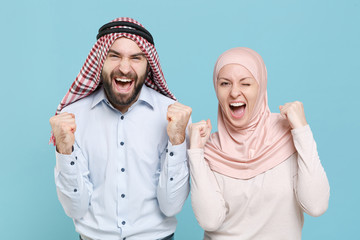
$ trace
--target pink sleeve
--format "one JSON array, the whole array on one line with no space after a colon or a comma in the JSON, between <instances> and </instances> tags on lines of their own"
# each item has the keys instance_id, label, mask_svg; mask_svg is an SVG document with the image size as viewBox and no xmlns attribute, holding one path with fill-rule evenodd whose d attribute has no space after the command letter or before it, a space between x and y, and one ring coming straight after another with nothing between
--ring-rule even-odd
<instances>
[{"instance_id":1,"label":"pink sleeve","mask_svg":"<svg viewBox=\"0 0 360 240\"><path fill-rule=\"evenodd\" d=\"M298 203L306 213L312 216L320 216L327 210L330 193L330 189L327 177L319 158L316 143L314 139L309 124L301 128L294 129L291 131L293 136L294 144L298 154L297 158L298 170L294 177L294 187Z\"/></svg>"},{"instance_id":2,"label":"pink sleeve","mask_svg":"<svg viewBox=\"0 0 360 240\"><path fill-rule=\"evenodd\" d=\"M228 210L224 199L214 174L210 168L208 164L204 158L204 153L203 149L189 149L188 152L190 163L191 185L191 198L193 210L196 218L200 226L206 231L215 231L221 226L225 219Z\"/></svg>"}]
</instances>

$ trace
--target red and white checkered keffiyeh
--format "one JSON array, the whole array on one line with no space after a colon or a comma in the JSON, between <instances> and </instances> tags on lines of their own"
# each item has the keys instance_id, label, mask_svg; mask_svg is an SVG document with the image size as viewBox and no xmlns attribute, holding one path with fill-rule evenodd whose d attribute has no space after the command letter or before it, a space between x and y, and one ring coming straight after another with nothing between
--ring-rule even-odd
<instances>
[{"instance_id":1,"label":"red and white checkered keffiyeh","mask_svg":"<svg viewBox=\"0 0 360 240\"><path fill-rule=\"evenodd\" d=\"M145 81L145 85L176 101L175 97L169 90L161 68L158 55L155 46L142 37L131 33L110 33L99 38L91 50L84 64L75 80L57 108L56 115L65 107L76 101L89 95L97 89L100 84L100 78L103 65L110 47L111 47L115 40L121 37L125 37L134 41L145 55L151 69ZM112 20L112 22L119 21L123 21L133 23L143 27L140 23L133 19L123 17ZM53 133L49 142L55 144L55 139ZM127 25L125 28L129 28Z\"/></svg>"}]
</instances>

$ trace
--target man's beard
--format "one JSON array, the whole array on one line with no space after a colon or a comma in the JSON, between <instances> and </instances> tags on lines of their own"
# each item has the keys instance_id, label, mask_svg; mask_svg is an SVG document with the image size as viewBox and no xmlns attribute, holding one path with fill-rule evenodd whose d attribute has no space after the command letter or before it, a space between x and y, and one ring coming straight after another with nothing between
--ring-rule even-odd
<instances>
[{"instance_id":1,"label":"man's beard","mask_svg":"<svg viewBox=\"0 0 360 240\"><path fill-rule=\"evenodd\" d=\"M112 71L110 75L110 80L107 75L103 76L103 72L101 75L101 80L103 83L104 89L108 99L113 105L114 107L119 106L119 107L131 105L138 95L141 90L147 74L143 75L139 79L136 73L123 74L118 70L114 71ZM121 94L114 92L113 88L112 87L112 80L115 76L118 77L132 79L134 82L134 88L132 93L133 94L128 97L124 96L121 96Z\"/></svg>"}]
</instances>

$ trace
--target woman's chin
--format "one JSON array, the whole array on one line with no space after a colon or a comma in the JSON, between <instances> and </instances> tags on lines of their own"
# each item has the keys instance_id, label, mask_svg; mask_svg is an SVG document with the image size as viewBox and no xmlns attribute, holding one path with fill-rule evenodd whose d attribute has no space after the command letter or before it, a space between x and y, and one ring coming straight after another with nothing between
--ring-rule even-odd
<instances>
[{"instance_id":1,"label":"woman's chin","mask_svg":"<svg viewBox=\"0 0 360 240\"><path fill-rule=\"evenodd\" d=\"M247 122L247 118L245 114L244 115L240 117L236 116L233 116L231 113L229 117L228 115L228 119L231 125L236 128L242 128L246 126Z\"/></svg>"}]
</instances>

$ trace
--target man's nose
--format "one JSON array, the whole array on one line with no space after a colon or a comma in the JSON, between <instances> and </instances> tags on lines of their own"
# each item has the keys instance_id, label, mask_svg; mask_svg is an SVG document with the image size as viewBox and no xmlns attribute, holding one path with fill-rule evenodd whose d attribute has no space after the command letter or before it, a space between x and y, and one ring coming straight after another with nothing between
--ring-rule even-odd
<instances>
[{"instance_id":1,"label":"man's nose","mask_svg":"<svg viewBox=\"0 0 360 240\"><path fill-rule=\"evenodd\" d=\"M121 72L125 75L129 73L131 68L131 67L129 59L124 58L122 59L121 59L119 64L118 67L118 68L120 71Z\"/></svg>"}]
</instances>

